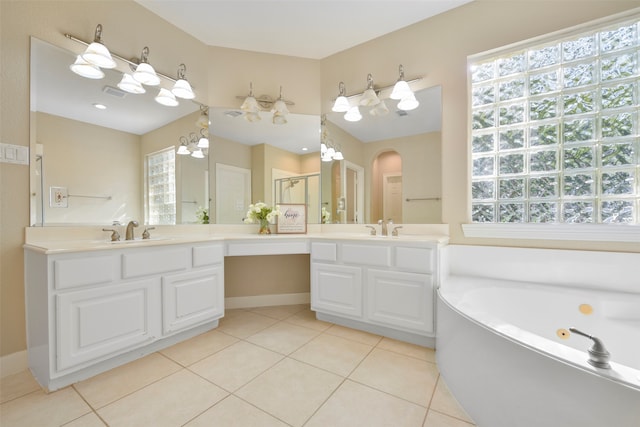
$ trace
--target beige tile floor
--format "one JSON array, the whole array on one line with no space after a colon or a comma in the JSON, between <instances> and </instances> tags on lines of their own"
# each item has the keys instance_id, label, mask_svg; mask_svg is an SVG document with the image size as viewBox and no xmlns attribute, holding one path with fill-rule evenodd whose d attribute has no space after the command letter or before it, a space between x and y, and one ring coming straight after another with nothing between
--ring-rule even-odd
<instances>
[{"instance_id":1,"label":"beige tile floor","mask_svg":"<svg viewBox=\"0 0 640 427\"><path fill-rule=\"evenodd\" d=\"M27 371L1 379L0 422L1 427L27 426L31 427L62 426L86 427L101 426L211 426L264 427L277 426L334 427L381 426L404 427L471 427L474 423L451 396L437 369L433 350L316 320L308 306L298 305L236 310L229 310L217 329L89 379L46 395Z\"/></svg>"}]
</instances>

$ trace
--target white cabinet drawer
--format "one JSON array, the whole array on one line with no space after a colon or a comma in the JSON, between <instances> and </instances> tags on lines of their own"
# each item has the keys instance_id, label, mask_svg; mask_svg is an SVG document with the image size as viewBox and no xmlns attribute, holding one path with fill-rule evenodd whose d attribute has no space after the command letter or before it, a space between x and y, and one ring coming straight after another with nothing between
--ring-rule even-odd
<instances>
[{"instance_id":1,"label":"white cabinet drawer","mask_svg":"<svg viewBox=\"0 0 640 427\"><path fill-rule=\"evenodd\" d=\"M192 247L192 261L193 267L200 267L212 265L219 264L223 263L224 259L224 244L213 244L215 245L197 246Z\"/></svg>"},{"instance_id":2,"label":"white cabinet drawer","mask_svg":"<svg viewBox=\"0 0 640 427\"><path fill-rule=\"evenodd\" d=\"M122 253L123 278L129 278L159 274L172 271L185 270L188 266L188 247L178 247L174 248L148 249L139 251Z\"/></svg>"},{"instance_id":3,"label":"white cabinet drawer","mask_svg":"<svg viewBox=\"0 0 640 427\"><path fill-rule=\"evenodd\" d=\"M395 267L404 270L425 273L433 273L434 269L434 253L433 249L429 248L403 247L400 246L395 248Z\"/></svg>"},{"instance_id":4,"label":"white cabinet drawer","mask_svg":"<svg viewBox=\"0 0 640 427\"><path fill-rule=\"evenodd\" d=\"M337 243L311 242L311 257L313 260L328 261L337 261Z\"/></svg>"},{"instance_id":5,"label":"white cabinet drawer","mask_svg":"<svg viewBox=\"0 0 640 427\"><path fill-rule=\"evenodd\" d=\"M342 261L345 263L366 265L386 267L391 266L391 247L389 246L346 244L342 244Z\"/></svg>"},{"instance_id":6,"label":"white cabinet drawer","mask_svg":"<svg viewBox=\"0 0 640 427\"><path fill-rule=\"evenodd\" d=\"M119 259L117 255L106 255L99 256L76 258L57 259L53 261L54 285L55 289L62 289L88 285L104 284L120 279L118 266L119 264Z\"/></svg>"}]
</instances>

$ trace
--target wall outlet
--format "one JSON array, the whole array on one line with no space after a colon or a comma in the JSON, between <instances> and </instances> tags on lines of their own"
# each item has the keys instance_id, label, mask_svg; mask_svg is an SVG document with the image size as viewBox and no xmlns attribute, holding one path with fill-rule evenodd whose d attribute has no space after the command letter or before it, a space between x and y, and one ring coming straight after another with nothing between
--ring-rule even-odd
<instances>
[{"instance_id":1,"label":"wall outlet","mask_svg":"<svg viewBox=\"0 0 640 427\"><path fill-rule=\"evenodd\" d=\"M55 208L68 208L68 192L66 187L50 187L50 207Z\"/></svg>"}]
</instances>

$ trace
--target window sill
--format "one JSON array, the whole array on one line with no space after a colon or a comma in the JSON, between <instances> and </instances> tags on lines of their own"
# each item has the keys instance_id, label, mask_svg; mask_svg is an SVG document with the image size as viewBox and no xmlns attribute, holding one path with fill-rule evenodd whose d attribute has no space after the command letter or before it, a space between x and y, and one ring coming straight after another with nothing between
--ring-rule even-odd
<instances>
[{"instance_id":1,"label":"window sill","mask_svg":"<svg viewBox=\"0 0 640 427\"><path fill-rule=\"evenodd\" d=\"M536 239L551 240L594 241L623 242L640 242L640 225L612 224L514 224L472 223L462 225L465 237L484 238Z\"/></svg>"}]
</instances>

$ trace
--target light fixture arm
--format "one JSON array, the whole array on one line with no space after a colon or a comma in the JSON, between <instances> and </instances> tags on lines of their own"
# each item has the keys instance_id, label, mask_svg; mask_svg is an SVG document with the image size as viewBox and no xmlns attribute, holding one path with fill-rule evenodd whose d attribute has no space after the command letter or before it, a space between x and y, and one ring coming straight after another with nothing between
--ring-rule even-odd
<instances>
[{"instance_id":1,"label":"light fixture arm","mask_svg":"<svg viewBox=\"0 0 640 427\"><path fill-rule=\"evenodd\" d=\"M96 27L95 31L94 40L95 43L101 43L102 45L102 25L100 24L99 23Z\"/></svg>"},{"instance_id":2,"label":"light fixture arm","mask_svg":"<svg viewBox=\"0 0 640 427\"><path fill-rule=\"evenodd\" d=\"M148 63L149 49L147 46L145 46L142 51L140 59L140 63Z\"/></svg>"},{"instance_id":3,"label":"light fixture arm","mask_svg":"<svg viewBox=\"0 0 640 427\"><path fill-rule=\"evenodd\" d=\"M183 79L185 79L186 71L186 66L184 63L180 63L178 67L177 74L178 80Z\"/></svg>"},{"instance_id":4,"label":"light fixture arm","mask_svg":"<svg viewBox=\"0 0 640 427\"><path fill-rule=\"evenodd\" d=\"M377 92L375 93L380 93L386 90L393 89L394 85L389 85L387 86L381 87L377 89L373 89ZM343 95L348 99L350 99L361 96L363 91L362 91L351 94L347 95L347 94ZM411 84L420 81L424 78L420 77L419 77L414 79L408 80L405 81L409 84Z\"/></svg>"},{"instance_id":5,"label":"light fixture arm","mask_svg":"<svg viewBox=\"0 0 640 427\"><path fill-rule=\"evenodd\" d=\"M340 81L339 84L339 96L346 96L346 87L344 83L345 82Z\"/></svg>"},{"instance_id":6,"label":"light fixture arm","mask_svg":"<svg viewBox=\"0 0 640 427\"><path fill-rule=\"evenodd\" d=\"M374 89L373 82L373 78L371 73L370 72L367 76L367 90L372 89Z\"/></svg>"},{"instance_id":7,"label":"light fixture arm","mask_svg":"<svg viewBox=\"0 0 640 427\"><path fill-rule=\"evenodd\" d=\"M405 80L404 69L402 64L400 64L399 67L399 76L398 81Z\"/></svg>"}]
</instances>

